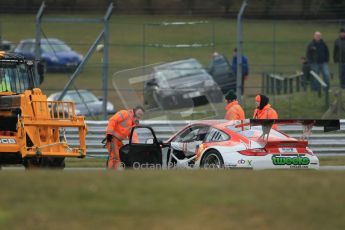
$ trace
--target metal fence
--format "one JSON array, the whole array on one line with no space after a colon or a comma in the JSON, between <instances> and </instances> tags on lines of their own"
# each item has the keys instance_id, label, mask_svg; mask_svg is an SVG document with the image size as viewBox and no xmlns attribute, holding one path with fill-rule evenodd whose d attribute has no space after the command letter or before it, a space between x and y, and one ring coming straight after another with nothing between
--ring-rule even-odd
<instances>
[{"instance_id":1,"label":"metal fence","mask_svg":"<svg viewBox=\"0 0 345 230\"><path fill-rule=\"evenodd\" d=\"M313 127L312 134L309 139L309 147L319 156L345 156L345 120L341 120L341 129L337 131L328 133L324 133L322 127ZM88 131L86 143L87 145L87 155L93 157L103 157L107 155L107 151L101 142L105 136L105 132L107 121L87 121ZM142 121L142 124L151 126L154 130L158 139L167 139L183 127L194 121L175 121L153 120ZM301 136L302 128L301 126L280 126L280 130L289 134L293 137L297 138ZM65 135L70 146L74 146L78 144L78 136L76 131L71 130L67 130Z\"/></svg>"},{"instance_id":2,"label":"metal fence","mask_svg":"<svg viewBox=\"0 0 345 230\"><path fill-rule=\"evenodd\" d=\"M130 16L122 15L109 20L109 75L120 71L154 63L171 61L191 57L196 58L206 68L211 59L211 54L215 51L223 54L231 61L233 50L236 46L236 20L231 18L214 18L206 17L202 19L190 17L167 17L159 15L150 18L140 15ZM328 46L332 58L334 41L338 36L339 28L345 25L345 20L254 20L245 18L243 24L243 54L249 58L249 76L245 83L243 106L254 104L253 98L256 94L263 93L261 77L263 73L283 73L289 77L302 69L300 61L301 56L305 56L307 44L312 40L313 33L317 30L321 31L324 39ZM320 118L328 108L324 108L324 102L317 104L313 94L295 93L286 95L282 88L282 95L270 95L270 102L278 111L281 118ZM64 41L76 51L82 54L86 53L101 29L101 25L91 24L82 25L75 23L54 23L44 25L42 29L45 36L58 38ZM34 15L0 15L0 37L16 44L22 39L34 37L35 20ZM100 77L103 53L97 51L81 72L82 77L76 79L73 87L80 89L89 89L99 96L103 95L102 81ZM63 89L68 80L69 73L47 73L42 88L47 95L54 93ZM319 108L320 114L308 114L295 109L294 107L300 107L293 98L296 97L312 99L304 104ZM334 76L331 82L330 104L334 99L333 92L339 88L338 77L338 66L330 59L330 70ZM119 92L114 89L109 78L108 87L109 92L108 99L119 109L132 103L121 104L119 98Z\"/></svg>"}]
</instances>

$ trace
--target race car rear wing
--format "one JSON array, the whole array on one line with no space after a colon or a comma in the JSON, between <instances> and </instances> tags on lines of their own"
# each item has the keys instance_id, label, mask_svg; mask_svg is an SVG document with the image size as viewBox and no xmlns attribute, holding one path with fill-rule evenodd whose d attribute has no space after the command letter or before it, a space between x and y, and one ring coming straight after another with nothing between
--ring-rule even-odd
<instances>
[{"instance_id":1,"label":"race car rear wing","mask_svg":"<svg viewBox=\"0 0 345 230\"><path fill-rule=\"evenodd\" d=\"M266 120L260 119L249 119L249 125L252 126L262 126L263 134L262 133L262 138L268 137L273 124L282 125L302 125L303 127L303 133L301 139L308 139L311 134L312 127L314 126L319 127L323 127L325 132L340 130L340 120L334 120L336 119L331 120L311 119L264 119Z\"/></svg>"},{"instance_id":2,"label":"race car rear wing","mask_svg":"<svg viewBox=\"0 0 345 230\"><path fill-rule=\"evenodd\" d=\"M265 126L272 126L273 124L282 125L297 125L299 124L305 126L310 126L310 125L318 127L323 127L325 132L335 131L340 129L340 121L338 120L331 120L311 119L265 119L267 120L259 119L249 119L250 123L250 126L256 126L260 125Z\"/></svg>"}]
</instances>

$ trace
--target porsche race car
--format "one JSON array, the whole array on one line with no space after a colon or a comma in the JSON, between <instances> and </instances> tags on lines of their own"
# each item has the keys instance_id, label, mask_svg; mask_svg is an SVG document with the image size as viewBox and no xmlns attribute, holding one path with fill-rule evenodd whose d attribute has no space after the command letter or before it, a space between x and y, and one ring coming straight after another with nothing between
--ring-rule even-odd
<instances>
[{"instance_id":1,"label":"porsche race car","mask_svg":"<svg viewBox=\"0 0 345 230\"><path fill-rule=\"evenodd\" d=\"M340 120L264 120L248 119L241 121L202 121L193 123L183 128L166 141L162 143L158 141L152 128L143 126L138 126L133 128L132 133L136 131L142 134L145 129L147 138L139 143L133 143L130 137L129 144L125 145L120 151L120 157L126 167L132 167L145 165L149 167L153 165L160 165L164 168L229 168L234 169L238 168L257 169L284 169L288 168L301 169L319 169L319 161L317 157L308 146L308 137L313 126L320 126L324 127L324 131L331 131L340 129ZM303 128L303 133L299 139L293 138L286 134L278 130L272 129L272 124L283 125L293 125L300 124Z\"/></svg>"}]
</instances>

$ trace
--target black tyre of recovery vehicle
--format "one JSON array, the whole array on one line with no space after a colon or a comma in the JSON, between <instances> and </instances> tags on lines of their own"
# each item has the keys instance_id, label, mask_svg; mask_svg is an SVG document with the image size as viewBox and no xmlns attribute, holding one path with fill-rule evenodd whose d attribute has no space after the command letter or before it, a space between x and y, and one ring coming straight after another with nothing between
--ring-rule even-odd
<instances>
[{"instance_id":1,"label":"black tyre of recovery vehicle","mask_svg":"<svg viewBox=\"0 0 345 230\"><path fill-rule=\"evenodd\" d=\"M65 167L65 158L63 157L26 157L28 158L24 158L23 164L26 169L44 168L55 169L64 169Z\"/></svg>"}]
</instances>

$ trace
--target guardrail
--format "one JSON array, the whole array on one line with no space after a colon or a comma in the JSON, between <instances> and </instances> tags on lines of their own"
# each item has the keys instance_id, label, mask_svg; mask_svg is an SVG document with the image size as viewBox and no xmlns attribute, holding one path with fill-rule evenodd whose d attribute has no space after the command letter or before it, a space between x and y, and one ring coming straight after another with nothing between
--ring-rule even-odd
<instances>
[{"instance_id":1,"label":"guardrail","mask_svg":"<svg viewBox=\"0 0 345 230\"><path fill-rule=\"evenodd\" d=\"M341 120L341 129L337 131L326 133L324 133L322 127L313 127L312 133L309 139L309 146L317 156L345 156L345 120ZM87 150L87 155L92 156L107 156L107 151L101 142L105 136L105 131L108 121L86 121L88 128L88 133L86 138ZM188 124L196 121L168 121L170 122L159 120L149 120L140 122L143 125L148 125L152 127L156 134L157 138L162 139L167 139L177 131ZM302 126L280 126L280 130L296 138L300 137L302 133ZM78 145L79 139L77 132L77 130L67 129L66 132L66 137L68 142L71 147Z\"/></svg>"},{"instance_id":2,"label":"guardrail","mask_svg":"<svg viewBox=\"0 0 345 230\"><path fill-rule=\"evenodd\" d=\"M261 90L263 94L268 95L294 94L294 92L307 91L312 80L304 81L303 83L303 74L304 73L301 72L287 76L282 74L266 73L262 73L262 88ZM310 73L310 77L314 78L320 85L323 89L325 93L325 104L328 108L329 104L329 93L327 84L322 80L318 74L311 70ZM321 97L322 95L321 87L318 91L318 96Z\"/></svg>"},{"instance_id":3,"label":"guardrail","mask_svg":"<svg viewBox=\"0 0 345 230\"><path fill-rule=\"evenodd\" d=\"M262 75L262 93L269 95L291 94L295 92L300 92L301 87L301 78L303 74L304 73L299 73L287 76L283 76L282 74L264 73Z\"/></svg>"}]
</instances>

